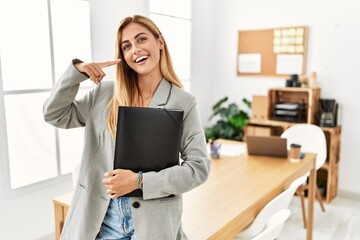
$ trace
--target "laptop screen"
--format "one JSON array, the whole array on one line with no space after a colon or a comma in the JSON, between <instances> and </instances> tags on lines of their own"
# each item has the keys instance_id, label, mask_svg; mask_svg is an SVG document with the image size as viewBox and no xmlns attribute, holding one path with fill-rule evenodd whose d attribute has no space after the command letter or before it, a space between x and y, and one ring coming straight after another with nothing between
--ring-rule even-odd
<instances>
[{"instance_id":1,"label":"laptop screen","mask_svg":"<svg viewBox=\"0 0 360 240\"><path fill-rule=\"evenodd\" d=\"M288 154L287 145L287 139L276 136L255 136L249 135L245 137L245 141L247 144L248 155L260 155L265 156L282 157L287 158Z\"/></svg>"}]
</instances>

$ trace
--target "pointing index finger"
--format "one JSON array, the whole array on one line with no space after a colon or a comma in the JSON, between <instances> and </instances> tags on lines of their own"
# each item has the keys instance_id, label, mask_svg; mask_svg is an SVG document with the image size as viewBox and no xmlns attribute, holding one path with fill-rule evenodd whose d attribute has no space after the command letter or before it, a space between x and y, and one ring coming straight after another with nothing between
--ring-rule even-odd
<instances>
[{"instance_id":1,"label":"pointing index finger","mask_svg":"<svg viewBox=\"0 0 360 240\"><path fill-rule=\"evenodd\" d=\"M102 62L98 62L99 67L102 68L108 67L114 65L118 64L119 62L120 64L121 59L116 59L118 60L108 61Z\"/></svg>"}]
</instances>

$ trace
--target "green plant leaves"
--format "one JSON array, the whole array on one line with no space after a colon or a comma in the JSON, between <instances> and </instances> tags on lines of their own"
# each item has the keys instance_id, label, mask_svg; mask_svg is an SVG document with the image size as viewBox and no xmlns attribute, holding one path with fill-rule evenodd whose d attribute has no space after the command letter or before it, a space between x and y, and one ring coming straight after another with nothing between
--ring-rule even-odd
<instances>
[{"instance_id":1,"label":"green plant leaves","mask_svg":"<svg viewBox=\"0 0 360 240\"><path fill-rule=\"evenodd\" d=\"M216 103L215 104L214 106L213 104L212 110L215 112L220 108L222 104L228 100L228 97L227 96L221 99Z\"/></svg>"},{"instance_id":2,"label":"green plant leaves","mask_svg":"<svg viewBox=\"0 0 360 240\"><path fill-rule=\"evenodd\" d=\"M250 110L251 108L252 104L251 106L251 101L247 100L249 99L243 98L242 101Z\"/></svg>"},{"instance_id":3,"label":"green plant leaves","mask_svg":"<svg viewBox=\"0 0 360 240\"><path fill-rule=\"evenodd\" d=\"M235 116L229 119L229 122L233 127L238 128L244 128L246 125L246 119L249 119L244 114L240 113Z\"/></svg>"},{"instance_id":4,"label":"green plant leaves","mask_svg":"<svg viewBox=\"0 0 360 240\"><path fill-rule=\"evenodd\" d=\"M226 106L223 105L229 100L227 96L218 101L212 108L213 114L209 118L210 121L215 116L220 119L211 127L205 129L205 135L207 140L211 138L212 139L217 139L219 138L237 140L243 140L244 130L245 125L246 127L246 121L249 117L246 111L240 109L236 103L231 103ZM242 101L250 110L251 107L251 102L244 98Z\"/></svg>"}]
</instances>

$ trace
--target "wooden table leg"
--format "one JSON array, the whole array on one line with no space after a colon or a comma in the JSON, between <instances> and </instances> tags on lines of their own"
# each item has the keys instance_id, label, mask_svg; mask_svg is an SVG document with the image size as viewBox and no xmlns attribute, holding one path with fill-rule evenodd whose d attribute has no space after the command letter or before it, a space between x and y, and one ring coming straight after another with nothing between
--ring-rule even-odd
<instances>
[{"instance_id":1,"label":"wooden table leg","mask_svg":"<svg viewBox=\"0 0 360 240\"><path fill-rule=\"evenodd\" d=\"M63 208L64 207L58 204L54 203L54 207L55 221L55 238L56 240L60 239L60 236L64 221Z\"/></svg>"},{"instance_id":2,"label":"wooden table leg","mask_svg":"<svg viewBox=\"0 0 360 240\"><path fill-rule=\"evenodd\" d=\"M316 188L316 175L317 175L315 163L316 163L316 159L314 159L313 164L313 168L310 172L309 181L308 202L307 224L307 240L312 240L313 231L314 213L315 190Z\"/></svg>"}]
</instances>

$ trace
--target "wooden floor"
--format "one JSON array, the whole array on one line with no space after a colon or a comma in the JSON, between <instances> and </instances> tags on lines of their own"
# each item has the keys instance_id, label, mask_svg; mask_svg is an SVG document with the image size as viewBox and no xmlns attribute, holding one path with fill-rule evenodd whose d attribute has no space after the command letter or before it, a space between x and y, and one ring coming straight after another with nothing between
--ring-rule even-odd
<instances>
[{"instance_id":1,"label":"wooden floor","mask_svg":"<svg viewBox=\"0 0 360 240\"><path fill-rule=\"evenodd\" d=\"M314 212L314 225L313 240L360 240L360 201L348 198L337 196L330 204L326 204L325 207L326 212L322 212L319 204L315 201ZM289 207L291 211L291 216L285 224L283 230L277 240L306 240L306 230L303 228L301 210L300 199L295 196L292 200Z\"/></svg>"}]
</instances>

